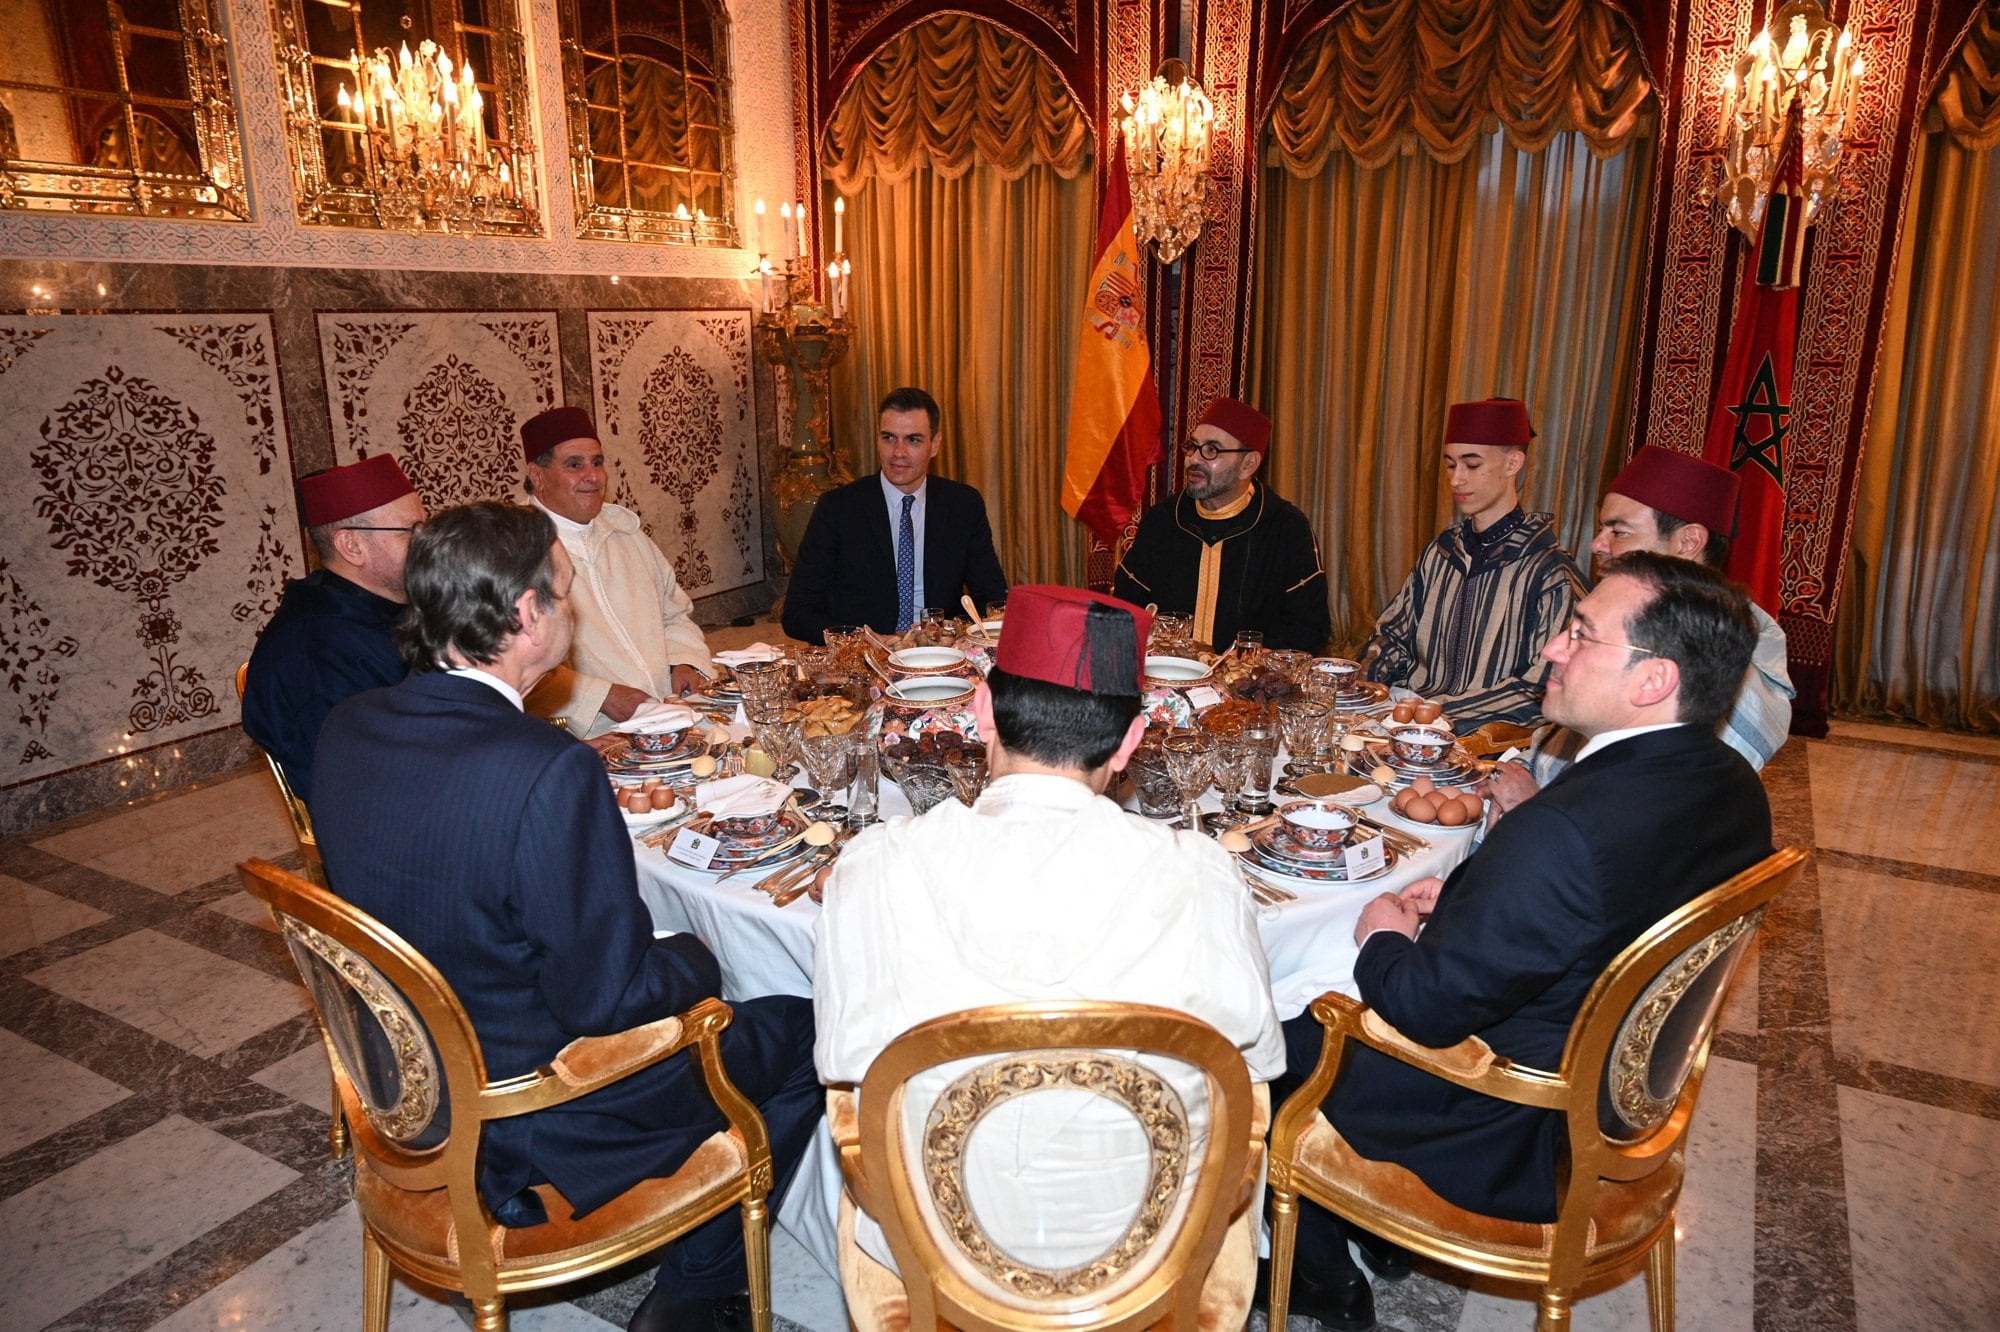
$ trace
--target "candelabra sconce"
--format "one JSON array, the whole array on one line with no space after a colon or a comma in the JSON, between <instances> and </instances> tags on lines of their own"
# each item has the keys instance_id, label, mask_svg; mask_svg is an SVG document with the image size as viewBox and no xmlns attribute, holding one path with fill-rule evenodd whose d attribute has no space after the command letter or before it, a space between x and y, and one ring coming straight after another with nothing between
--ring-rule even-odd
<instances>
[{"instance_id":1,"label":"candelabra sconce","mask_svg":"<svg viewBox=\"0 0 2000 1332\"><path fill-rule=\"evenodd\" d=\"M1850 35L1827 17L1818 0L1793 0L1781 7L1735 63L1725 83L1719 138L1722 159L1715 185L1704 193L1711 199L1719 195L1730 224L1754 243L1772 186L1787 121L1796 106L1800 119L1800 163L1807 225L1815 220L1823 204L1837 200L1843 188L1839 173L1844 132L1855 108L1864 62L1852 52Z\"/></svg>"},{"instance_id":2,"label":"candelabra sconce","mask_svg":"<svg viewBox=\"0 0 2000 1332\"><path fill-rule=\"evenodd\" d=\"M1121 121L1132 200L1135 237L1142 244L1151 242L1158 262L1172 263L1197 240L1203 226L1214 111L1209 98L1179 59L1170 59L1137 95L1123 94Z\"/></svg>"},{"instance_id":3,"label":"candelabra sconce","mask_svg":"<svg viewBox=\"0 0 2000 1332\"><path fill-rule=\"evenodd\" d=\"M831 370L847 352L853 329L847 302L852 267L840 245L840 224L844 203L837 205L835 252L826 271L825 301L815 300L815 275L811 259L804 254L804 205L799 205L796 232L790 205L785 206L785 241L788 253L780 259L761 253L756 271L762 290L761 311L755 322L757 350L762 359L787 371L793 402L792 438L773 485L775 525L781 552L789 567L795 565L805 530L821 494L854 478L834 447L830 410ZM765 205L756 203L757 237L762 242Z\"/></svg>"}]
</instances>

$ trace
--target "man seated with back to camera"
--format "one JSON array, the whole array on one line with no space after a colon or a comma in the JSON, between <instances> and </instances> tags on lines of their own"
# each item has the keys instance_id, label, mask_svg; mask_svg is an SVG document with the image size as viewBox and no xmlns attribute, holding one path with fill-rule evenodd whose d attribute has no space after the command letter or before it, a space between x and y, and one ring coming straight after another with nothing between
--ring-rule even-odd
<instances>
[{"instance_id":1,"label":"man seated with back to camera","mask_svg":"<svg viewBox=\"0 0 2000 1332\"><path fill-rule=\"evenodd\" d=\"M400 684L355 696L332 712L321 735L314 819L332 889L397 932L439 969L466 1007L491 1078L504 1081L546 1065L575 1037L610 1034L673 1015L721 992L720 968L710 949L689 933L657 938L638 892L634 851L595 750L571 734L522 712L522 698L571 648L573 566L550 518L537 509L485 502L441 512L414 536L404 575L411 612L398 633L411 674ZM552 1184L579 1216L609 1202L642 1180L670 1175L725 1122L687 1054L672 1057L572 1102L487 1125L481 1151L479 1190L501 1225L528 1226L547 1219L534 1185ZM773 1157L775 1211L824 1107L812 1066L810 1001L775 995L737 1002L720 1044L727 1075L764 1116ZM669 1245L654 1288L630 1325L645 1332L748 1326L741 1216L730 1209Z\"/></svg>"}]
</instances>

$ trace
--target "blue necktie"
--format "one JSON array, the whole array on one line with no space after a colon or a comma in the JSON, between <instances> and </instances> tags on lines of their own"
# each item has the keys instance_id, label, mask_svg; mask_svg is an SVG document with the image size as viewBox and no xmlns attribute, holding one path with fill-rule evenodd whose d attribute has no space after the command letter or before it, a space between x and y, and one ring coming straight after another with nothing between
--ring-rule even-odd
<instances>
[{"instance_id":1,"label":"blue necktie","mask_svg":"<svg viewBox=\"0 0 2000 1332\"><path fill-rule=\"evenodd\" d=\"M915 538L912 511L915 495L905 494L902 498L902 504L897 549L898 619L897 632L907 631L915 621Z\"/></svg>"}]
</instances>

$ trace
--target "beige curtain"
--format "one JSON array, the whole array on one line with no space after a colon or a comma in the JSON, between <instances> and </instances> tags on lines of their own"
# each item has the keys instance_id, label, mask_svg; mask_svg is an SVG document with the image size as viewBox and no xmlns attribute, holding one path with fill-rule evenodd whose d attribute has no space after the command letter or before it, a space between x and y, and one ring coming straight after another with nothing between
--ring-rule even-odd
<instances>
[{"instance_id":1,"label":"beige curtain","mask_svg":"<svg viewBox=\"0 0 2000 1332\"><path fill-rule=\"evenodd\" d=\"M1265 169L1249 373L1250 393L1273 412L1278 442L1268 465L1274 486L1306 511L1318 535L1330 578L1335 642L1358 646L1429 540L1454 516L1438 470L1445 410L1452 401L1502 395L1523 398L1539 433L1525 477L1524 506L1555 513L1566 547L1585 551L1601 486L1621 464L1629 417L1651 172L1651 140L1634 138L1617 157L1599 158L1582 134L1559 134L1537 153L1523 153L1498 133L1487 135L1465 161L1448 164L1414 153L1373 169L1334 153L1317 176L1299 180L1279 165Z\"/></svg>"},{"instance_id":2,"label":"beige curtain","mask_svg":"<svg viewBox=\"0 0 2000 1332\"><path fill-rule=\"evenodd\" d=\"M951 15L919 25L893 43L854 83L835 112L822 165L833 189L849 193L846 242L853 266L854 341L833 375L837 438L861 475L875 471L876 402L890 389L905 384L925 387L945 412L944 444L935 470L981 489L1009 581L1083 582L1085 534L1059 507L1063 447L1080 319L1095 230L1088 128L1051 67L1022 43L986 23ZM935 89L898 102L885 88L974 66L1006 75L977 99L959 102L954 132L933 115ZM856 131L863 110L880 113L903 128L876 134Z\"/></svg>"},{"instance_id":3,"label":"beige curtain","mask_svg":"<svg viewBox=\"0 0 2000 1332\"><path fill-rule=\"evenodd\" d=\"M1294 57L1270 119L1270 159L1302 177L1318 173L1330 152L1341 152L1364 166L1377 167L1420 148L1438 161L1459 162L1497 126L1521 152L1537 152L1565 130L1582 134L1600 154L1615 153L1652 123L1654 104L1635 35L1603 0L1357 0L1316 33Z\"/></svg>"},{"instance_id":4,"label":"beige curtain","mask_svg":"<svg viewBox=\"0 0 2000 1332\"><path fill-rule=\"evenodd\" d=\"M1926 135L1911 191L1857 498L1848 571L1837 624L1830 702L1839 711L2000 733L2000 226L2000 102L1987 97L1981 121L1953 116L1939 96L1949 131ZM1988 72L2000 45L1989 17Z\"/></svg>"}]
</instances>

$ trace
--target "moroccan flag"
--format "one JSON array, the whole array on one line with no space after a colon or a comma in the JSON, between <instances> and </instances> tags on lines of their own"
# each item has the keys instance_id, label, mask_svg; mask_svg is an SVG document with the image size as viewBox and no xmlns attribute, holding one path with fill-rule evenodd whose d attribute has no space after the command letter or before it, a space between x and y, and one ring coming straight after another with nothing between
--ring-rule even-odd
<instances>
[{"instance_id":1,"label":"moroccan flag","mask_svg":"<svg viewBox=\"0 0 2000 1332\"><path fill-rule=\"evenodd\" d=\"M1795 100L1781 144L1772 191L1766 203L1756 250L1746 265L1735 322L1706 437L1704 458L1739 474L1741 488L1738 525L1726 572L1745 584L1754 600L1775 617L1779 612L1788 443L1793 424L1793 374L1796 344L1798 290L1805 235L1805 199L1800 174L1800 112Z\"/></svg>"},{"instance_id":2,"label":"moroccan flag","mask_svg":"<svg viewBox=\"0 0 2000 1332\"><path fill-rule=\"evenodd\" d=\"M1106 545L1115 547L1124 528L1143 502L1146 469L1160 453L1161 410L1147 341L1141 252L1135 236L1122 137L1114 135L1115 151L1100 220L1094 266L1083 303L1083 323L1067 434L1062 506Z\"/></svg>"}]
</instances>

